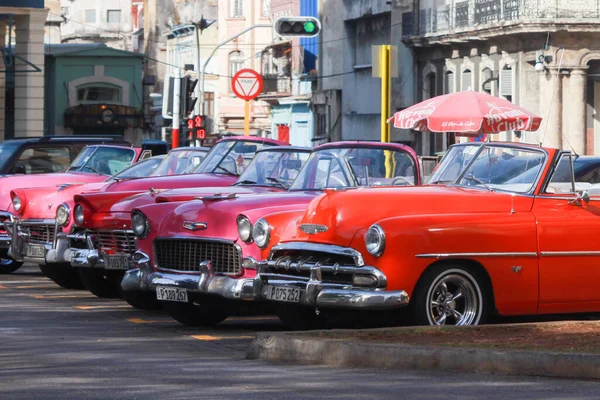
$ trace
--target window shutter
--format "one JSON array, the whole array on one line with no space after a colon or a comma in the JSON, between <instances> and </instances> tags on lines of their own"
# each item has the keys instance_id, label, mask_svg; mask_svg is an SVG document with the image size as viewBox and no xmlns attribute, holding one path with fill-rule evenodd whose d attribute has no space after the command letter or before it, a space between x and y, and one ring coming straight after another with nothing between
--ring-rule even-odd
<instances>
[{"instance_id":1,"label":"window shutter","mask_svg":"<svg viewBox=\"0 0 600 400\"><path fill-rule=\"evenodd\" d=\"M513 96L513 73L512 69L505 68L501 70L500 83L500 96Z\"/></svg>"},{"instance_id":2,"label":"window shutter","mask_svg":"<svg viewBox=\"0 0 600 400\"><path fill-rule=\"evenodd\" d=\"M447 94L453 93L454 89L454 73L448 71L445 75L445 82L444 93Z\"/></svg>"},{"instance_id":3,"label":"window shutter","mask_svg":"<svg viewBox=\"0 0 600 400\"><path fill-rule=\"evenodd\" d=\"M470 70L466 70L462 73L461 90L463 91L471 89L472 90L473 89L472 78L472 73Z\"/></svg>"}]
</instances>

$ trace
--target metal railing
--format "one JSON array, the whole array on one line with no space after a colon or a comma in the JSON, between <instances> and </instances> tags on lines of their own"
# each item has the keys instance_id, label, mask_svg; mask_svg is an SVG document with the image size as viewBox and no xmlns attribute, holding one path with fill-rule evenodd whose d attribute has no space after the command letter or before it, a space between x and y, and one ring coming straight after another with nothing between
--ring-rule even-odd
<instances>
[{"instance_id":1,"label":"metal railing","mask_svg":"<svg viewBox=\"0 0 600 400\"><path fill-rule=\"evenodd\" d=\"M277 93L283 94L292 92L292 80L291 76L286 75L266 74L263 77L263 89L262 94L265 95Z\"/></svg>"},{"instance_id":2,"label":"metal railing","mask_svg":"<svg viewBox=\"0 0 600 400\"><path fill-rule=\"evenodd\" d=\"M544 20L555 22L562 20L577 20L588 21L600 18L600 0L455 0L452 5L442 6L431 8L422 8L416 11L404 13L402 17L403 31L403 37L418 36L434 34L444 34L454 31L463 31L469 28L480 29L489 24L502 21L507 22L513 21Z\"/></svg>"}]
</instances>

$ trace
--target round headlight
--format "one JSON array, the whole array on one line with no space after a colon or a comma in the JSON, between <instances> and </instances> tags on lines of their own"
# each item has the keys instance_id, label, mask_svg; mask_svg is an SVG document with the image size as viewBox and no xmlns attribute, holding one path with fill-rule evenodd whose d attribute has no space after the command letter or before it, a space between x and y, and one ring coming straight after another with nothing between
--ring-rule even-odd
<instances>
[{"instance_id":1,"label":"round headlight","mask_svg":"<svg viewBox=\"0 0 600 400\"><path fill-rule=\"evenodd\" d=\"M12 200L14 209L18 212L21 211L23 205L20 198L19 197L15 195Z\"/></svg>"},{"instance_id":2,"label":"round headlight","mask_svg":"<svg viewBox=\"0 0 600 400\"><path fill-rule=\"evenodd\" d=\"M57 209L56 216L56 220L59 225L65 226L69 223L70 211L68 205L63 203L64 204L59 205Z\"/></svg>"},{"instance_id":3,"label":"round headlight","mask_svg":"<svg viewBox=\"0 0 600 400\"><path fill-rule=\"evenodd\" d=\"M78 225L82 225L84 221L84 208L81 204L77 204L74 210L74 219L76 224Z\"/></svg>"},{"instance_id":4,"label":"round headlight","mask_svg":"<svg viewBox=\"0 0 600 400\"><path fill-rule=\"evenodd\" d=\"M379 225L375 224L370 227L365 235L365 243L367 251L372 255L377 257L381 256L384 251L385 247L385 234L382 228Z\"/></svg>"},{"instance_id":5,"label":"round headlight","mask_svg":"<svg viewBox=\"0 0 600 400\"><path fill-rule=\"evenodd\" d=\"M140 212L134 212L132 215L132 229L135 235L141 238L145 238L148 234L150 226L148 221L144 214Z\"/></svg>"},{"instance_id":6,"label":"round headlight","mask_svg":"<svg viewBox=\"0 0 600 400\"><path fill-rule=\"evenodd\" d=\"M238 233L241 240L249 244L252 240L252 231L253 227L250 221L247 217L241 215L237 217L237 221Z\"/></svg>"},{"instance_id":7,"label":"round headlight","mask_svg":"<svg viewBox=\"0 0 600 400\"><path fill-rule=\"evenodd\" d=\"M269 242L270 238L270 227L266 220L260 219L254 224L252 235L256 244L261 248L266 248Z\"/></svg>"}]
</instances>

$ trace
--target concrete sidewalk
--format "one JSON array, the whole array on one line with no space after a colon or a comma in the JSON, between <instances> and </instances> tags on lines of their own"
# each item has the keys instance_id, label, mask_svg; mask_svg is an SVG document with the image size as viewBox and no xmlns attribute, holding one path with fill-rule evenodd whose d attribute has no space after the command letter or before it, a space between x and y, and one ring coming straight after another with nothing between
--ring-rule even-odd
<instances>
[{"instance_id":1,"label":"concrete sidewalk","mask_svg":"<svg viewBox=\"0 0 600 400\"><path fill-rule=\"evenodd\" d=\"M429 370L473 372L512 375L521 375L589 379L600 379L600 354L592 354L468 348L381 343L369 341L351 341L339 339L326 339L294 333L268 333L259 334L248 349L247 358L278 362L302 364L317 364L338 367L413 370Z\"/></svg>"}]
</instances>

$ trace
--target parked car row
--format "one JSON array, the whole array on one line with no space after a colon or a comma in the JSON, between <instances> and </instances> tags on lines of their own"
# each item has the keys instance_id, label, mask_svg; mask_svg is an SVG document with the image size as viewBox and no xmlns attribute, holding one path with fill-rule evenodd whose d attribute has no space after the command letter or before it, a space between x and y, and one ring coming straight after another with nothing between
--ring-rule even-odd
<instances>
[{"instance_id":1,"label":"parked car row","mask_svg":"<svg viewBox=\"0 0 600 400\"><path fill-rule=\"evenodd\" d=\"M412 149L401 144L369 142L334 142L308 149L265 138L227 137L209 149L174 149L152 172L119 176L92 185L61 181L59 186L12 188L2 244L10 246L7 256L18 262L28 261L40 264L43 273L65 288L85 287L99 297L123 297L131 306L142 309L164 308L175 320L190 326L215 325L234 313L273 311L289 327L304 329L322 326L332 318L393 317L401 314L422 325L474 325L486 322L490 316L597 311L594 272L600 252L595 243L600 187L600 158L577 156L565 151L524 144L492 142L471 142L451 146L435 169L423 163ZM433 171L426 185L423 180L424 171ZM560 290L567 285L576 291Z\"/></svg>"}]
</instances>

